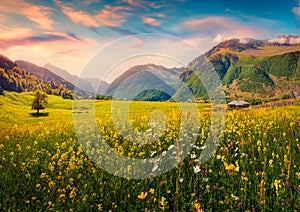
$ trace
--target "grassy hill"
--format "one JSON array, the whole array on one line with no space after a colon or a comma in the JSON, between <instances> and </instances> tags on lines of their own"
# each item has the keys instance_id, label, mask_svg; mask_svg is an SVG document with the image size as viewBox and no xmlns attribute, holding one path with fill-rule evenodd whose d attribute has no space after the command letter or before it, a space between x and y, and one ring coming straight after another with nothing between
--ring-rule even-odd
<instances>
[{"instance_id":1,"label":"grassy hill","mask_svg":"<svg viewBox=\"0 0 300 212\"><path fill-rule=\"evenodd\" d=\"M300 67L299 69L300 48L296 51L286 53L286 48L282 49L285 53L277 55L267 56L262 57L260 56L249 55L247 51L242 49L243 50L238 51L230 49L220 49L209 53L208 61L219 76L227 93L227 98L250 98L254 96L257 98L269 98L273 99L280 98L282 95L291 93L293 85L293 79L295 84L295 89L300 91ZM198 76L201 73L208 69L204 61L199 61L197 58L189 64L189 69L191 69L193 73L189 77L185 77L185 85L188 86L196 97L208 98L207 93ZM182 89L179 89L176 95L182 95Z\"/></svg>"},{"instance_id":2,"label":"grassy hill","mask_svg":"<svg viewBox=\"0 0 300 212\"><path fill-rule=\"evenodd\" d=\"M36 111L31 109L31 105L34 98L33 92L21 92L23 93L9 92L5 91L3 95L0 96L0 110L1 108L0 117L0 125L3 130L3 128L7 129L11 128L15 125L23 126L26 125L41 125L45 122L63 122L72 119L72 101L68 99L62 99L61 97L53 95L48 95L48 103L46 106L45 110L41 110L41 113L48 113L48 116L35 117L30 115Z\"/></svg>"}]
</instances>

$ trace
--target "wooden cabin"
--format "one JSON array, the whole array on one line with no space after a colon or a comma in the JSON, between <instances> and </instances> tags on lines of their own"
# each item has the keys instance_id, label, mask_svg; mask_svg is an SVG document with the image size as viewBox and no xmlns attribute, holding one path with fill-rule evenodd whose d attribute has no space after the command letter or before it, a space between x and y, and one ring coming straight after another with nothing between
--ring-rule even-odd
<instances>
[{"instance_id":1,"label":"wooden cabin","mask_svg":"<svg viewBox=\"0 0 300 212\"><path fill-rule=\"evenodd\" d=\"M229 109L233 109L248 108L249 107L249 103L245 101L234 100L236 101L232 101L228 103L228 107Z\"/></svg>"}]
</instances>

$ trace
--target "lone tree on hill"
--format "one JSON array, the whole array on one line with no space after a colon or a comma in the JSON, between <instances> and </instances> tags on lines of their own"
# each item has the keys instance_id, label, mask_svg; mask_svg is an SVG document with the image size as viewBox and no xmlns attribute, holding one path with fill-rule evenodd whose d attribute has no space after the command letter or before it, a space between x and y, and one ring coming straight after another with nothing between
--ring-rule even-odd
<instances>
[{"instance_id":1,"label":"lone tree on hill","mask_svg":"<svg viewBox=\"0 0 300 212\"><path fill-rule=\"evenodd\" d=\"M37 90L35 93L35 98L32 103L32 109L37 110L37 114L39 114L39 110L44 109L45 109L45 105L47 104L47 96L44 92Z\"/></svg>"}]
</instances>

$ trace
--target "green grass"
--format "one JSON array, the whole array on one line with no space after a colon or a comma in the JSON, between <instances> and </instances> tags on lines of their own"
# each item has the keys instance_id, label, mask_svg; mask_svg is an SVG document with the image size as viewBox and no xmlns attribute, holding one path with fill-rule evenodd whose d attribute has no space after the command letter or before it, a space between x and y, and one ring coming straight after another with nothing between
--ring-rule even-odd
<instances>
[{"instance_id":1,"label":"green grass","mask_svg":"<svg viewBox=\"0 0 300 212\"><path fill-rule=\"evenodd\" d=\"M0 101L2 104L0 107L1 108L0 117L0 129L7 129L11 128L15 125L21 126L28 125L33 125L42 122L57 122L65 120L71 120L72 116L72 100L63 100L61 97L49 95L48 100L49 104L47 105L45 110L41 110L41 113L48 113L50 117L35 117L30 114L36 111L31 109L31 105L35 95L31 92L25 93L5 92L4 96L0 96Z\"/></svg>"},{"instance_id":2,"label":"green grass","mask_svg":"<svg viewBox=\"0 0 300 212\"><path fill-rule=\"evenodd\" d=\"M15 125L21 126L37 124L41 122L51 122L72 121L72 100L64 99L58 96L48 95L47 99L48 103L45 109L40 111L42 113L48 113L48 116L42 117L44 116L35 117L30 114L37 112L31 109L31 105L35 95L31 92L16 93L14 92L5 92L3 96L0 95L0 103L3 103L0 107L0 129L7 129L11 128ZM148 114L152 111L157 110L170 110L177 109L178 107L177 103L154 102L132 101L130 107L129 113L143 113L147 112ZM105 114L111 114L111 102L113 101L107 100L77 100L84 102L89 102L94 105L95 103L96 113L99 118ZM209 111L210 109L209 104L205 104L197 104L200 111ZM185 108L189 108L191 104L189 103L183 103ZM114 101L117 105L122 103L122 101Z\"/></svg>"}]
</instances>

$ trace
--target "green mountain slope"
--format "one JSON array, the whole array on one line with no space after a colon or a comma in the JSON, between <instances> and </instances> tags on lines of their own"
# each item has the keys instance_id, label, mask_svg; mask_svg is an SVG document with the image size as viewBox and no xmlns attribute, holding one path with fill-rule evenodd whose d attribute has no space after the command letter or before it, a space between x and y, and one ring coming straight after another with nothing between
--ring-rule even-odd
<instances>
[{"instance_id":1,"label":"green mountain slope","mask_svg":"<svg viewBox=\"0 0 300 212\"><path fill-rule=\"evenodd\" d=\"M25 70L21 68L15 63L6 57L1 55L0 56L0 84L1 94L3 90L19 92L28 91L33 91L37 89L43 90L48 94L54 94L52 95L62 96L63 98L67 98L72 99L74 95L72 91L68 89L64 86L52 80L46 81L31 74Z\"/></svg>"},{"instance_id":2,"label":"green mountain slope","mask_svg":"<svg viewBox=\"0 0 300 212\"><path fill-rule=\"evenodd\" d=\"M222 43L213 48L205 54L208 58L200 60L197 58L191 62L187 68L191 74L187 78L186 73L182 74L180 78L184 83L192 92L195 98L200 98L207 99L208 95L206 90L202 83L201 73L213 68L218 75L223 85L226 92L226 96L231 99L240 98L246 99L255 98L279 98L284 94L291 94L292 91L300 91L300 45L282 44L275 46L265 41L260 42L252 39L249 44L239 43L239 39L234 39ZM176 93L176 96L184 96L184 88L179 88ZM263 56L259 52L260 50L267 52L270 48L274 54L272 54L270 50L268 56ZM287 52L288 47L291 51ZM251 55L249 50L253 51ZM281 49L283 53L280 54ZM210 65L207 64L209 60Z\"/></svg>"},{"instance_id":3,"label":"green mountain slope","mask_svg":"<svg viewBox=\"0 0 300 212\"><path fill-rule=\"evenodd\" d=\"M150 101L164 101L170 99L172 95L176 92L176 88L180 74L183 72L184 68L173 68L169 69L162 66L151 64L147 64L145 65L138 65L131 68L126 71L112 82L106 93L106 95L112 96L115 99L128 99Z\"/></svg>"}]
</instances>

